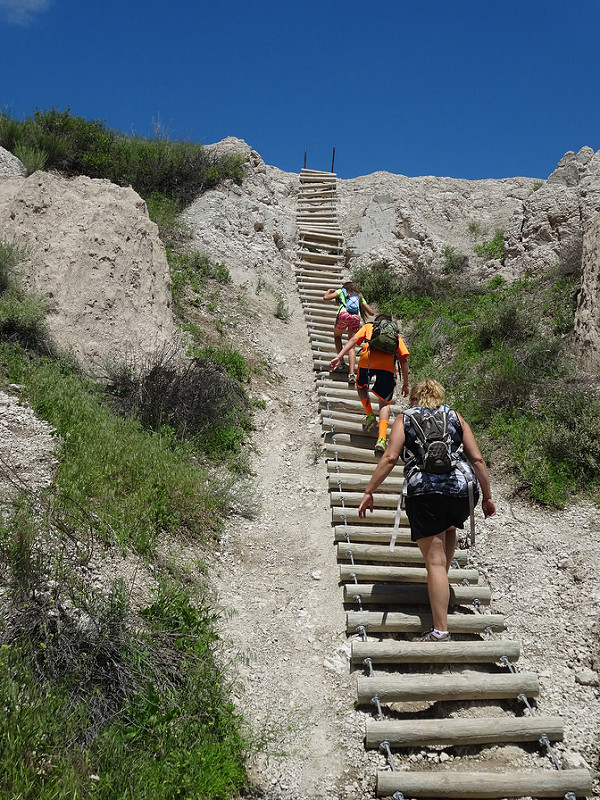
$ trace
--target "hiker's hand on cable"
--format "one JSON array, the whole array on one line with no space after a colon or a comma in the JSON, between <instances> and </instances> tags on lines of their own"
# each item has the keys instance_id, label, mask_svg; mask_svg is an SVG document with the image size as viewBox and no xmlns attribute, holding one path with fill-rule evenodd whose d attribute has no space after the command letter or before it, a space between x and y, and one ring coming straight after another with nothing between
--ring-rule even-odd
<instances>
[{"instance_id":1,"label":"hiker's hand on cable","mask_svg":"<svg viewBox=\"0 0 600 800\"><path fill-rule=\"evenodd\" d=\"M372 513L373 511L373 496L371 492L365 492L358 508L358 514L359 518L365 518L367 509Z\"/></svg>"},{"instance_id":2,"label":"hiker's hand on cable","mask_svg":"<svg viewBox=\"0 0 600 800\"><path fill-rule=\"evenodd\" d=\"M331 370L335 370L339 364L340 362L340 358L341 357L337 356L330 361L330 368Z\"/></svg>"},{"instance_id":3,"label":"hiker's hand on cable","mask_svg":"<svg viewBox=\"0 0 600 800\"><path fill-rule=\"evenodd\" d=\"M482 501L482 510L486 519L491 516L495 515L496 511L495 505L491 498Z\"/></svg>"}]
</instances>

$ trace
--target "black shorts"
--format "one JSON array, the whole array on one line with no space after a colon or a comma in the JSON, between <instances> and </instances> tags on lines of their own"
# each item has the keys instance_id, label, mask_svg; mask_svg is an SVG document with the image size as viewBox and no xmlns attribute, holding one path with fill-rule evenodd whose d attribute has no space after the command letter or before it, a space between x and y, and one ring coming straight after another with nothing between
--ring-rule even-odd
<instances>
[{"instance_id":1,"label":"black shorts","mask_svg":"<svg viewBox=\"0 0 600 800\"><path fill-rule=\"evenodd\" d=\"M375 381L371 391L383 402L387 404L391 403L396 383L395 377L394 373L387 370L359 368L356 381L357 388L369 388L370 381L375 375Z\"/></svg>"},{"instance_id":2,"label":"black shorts","mask_svg":"<svg viewBox=\"0 0 600 800\"><path fill-rule=\"evenodd\" d=\"M430 537L442 532L452 526L463 529L465 520L470 516L469 498L451 496L439 494L427 494L405 498L405 508L411 530L411 540L415 543L418 539Z\"/></svg>"}]
</instances>

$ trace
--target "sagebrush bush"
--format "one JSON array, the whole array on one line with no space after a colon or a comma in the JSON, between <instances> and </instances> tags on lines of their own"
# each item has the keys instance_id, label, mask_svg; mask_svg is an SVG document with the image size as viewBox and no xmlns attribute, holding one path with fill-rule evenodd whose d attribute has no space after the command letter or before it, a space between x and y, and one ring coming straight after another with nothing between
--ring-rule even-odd
<instances>
[{"instance_id":1,"label":"sagebrush bush","mask_svg":"<svg viewBox=\"0 0 600 800\"><path fill-rule=\"evenodd\" d=\"M52 108L46 111L36 111L32 117L18 123L6 114L0 114L0 145L14 153L16 148L28 148L28 152L37 151L39 159L45 158L45 168L57 170L67 175L87 175L93 178L107 178L120 185L131 185L145 200L156 192L176 202L180 210L202 192L228 179L240 184L245 176L244 157L236 154L215 155L201 145L189 142L171 141L165 138L147 138L130 136L108 129L102 120L88 120L72 115L69 109L62 111Z\"/></svg>"},{"instance_id":2,"label":"sagebrush bush","mask_svg":"<svg viewBox=\"0 0 600 800\"><path fill-rule=\"evenodd\" d=\"M249 424L249 402L239 383L224 373L211 355L190 359L182 359L173 351L164 350L142 363L125 363L112 368L109 379L109 392L116 400L122 412L136 417L147 428L159 431L164 425L174 430L178 436L195 441L208 454L236 449L244 426Z\"/></svg>"}]
</instances>

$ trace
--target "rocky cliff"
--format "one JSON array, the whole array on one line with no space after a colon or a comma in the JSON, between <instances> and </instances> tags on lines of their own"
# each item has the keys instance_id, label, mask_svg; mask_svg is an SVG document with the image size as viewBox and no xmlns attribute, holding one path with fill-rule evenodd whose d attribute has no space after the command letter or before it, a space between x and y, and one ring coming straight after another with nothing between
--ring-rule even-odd
<instances>
[{"instance_id":1,"label":"rocky cliff","mask_svg":"<svg viewBox=\"0 0 600 800\"><path fill-rule=\"evenodd\" d=\"M600 153L584 147L578 153L568 152L545 182L526 177L472 181L428 176L414 178L382 172L338 182L338 216L345 243L345 257L349 270L383 261L401 277L424 271L442 274L449 249L462 256L462 268L470 280L485 281L498 274L509 280L553 268L571 270L584 264L583 285L573 343L586 369L596 369L600 351L600 315L597 307L599 226L594 222L600 209ZM156 227L148 218L144 202L132 190L89 178L64 179L44 172L23 178L20 163L5 151L0 154L0 238L26 245L29 254L24 266L27 285L52 300L51 332L59 346L71 348L77 357L97 365L120 352L138 350L145 353L173 339L175 333L170 307L168 267ZM229 182L201 195L183 214L193 232L193 247L226 264L238 284L266 278L289 289L295 260L298 176L268 165L244 141L230 137L210 147L216 150L242 153L247 159L247 178L240 187ZM504 231L504 258L486 260L475 253L474 246L491 240L497 231Z\"/></svg>"}]
</instances>

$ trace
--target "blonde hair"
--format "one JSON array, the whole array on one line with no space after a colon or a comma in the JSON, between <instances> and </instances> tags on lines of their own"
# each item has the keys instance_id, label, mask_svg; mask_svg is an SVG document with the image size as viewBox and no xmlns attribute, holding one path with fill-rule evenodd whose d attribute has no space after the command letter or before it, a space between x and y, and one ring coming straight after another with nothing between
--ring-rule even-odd
<instances>
[{"instance_id":1,"label":"blonde hair","mask_svg":"<svg viewBox=\"0 0 600 800\"><path fill-rule=\"evenodd\" d=\"M426 378L412 386L409 398L411 405L429 408L436 408L444 403L445 395L445 391L442 385L434 379Z\"/></svg>"}]
</instances>

